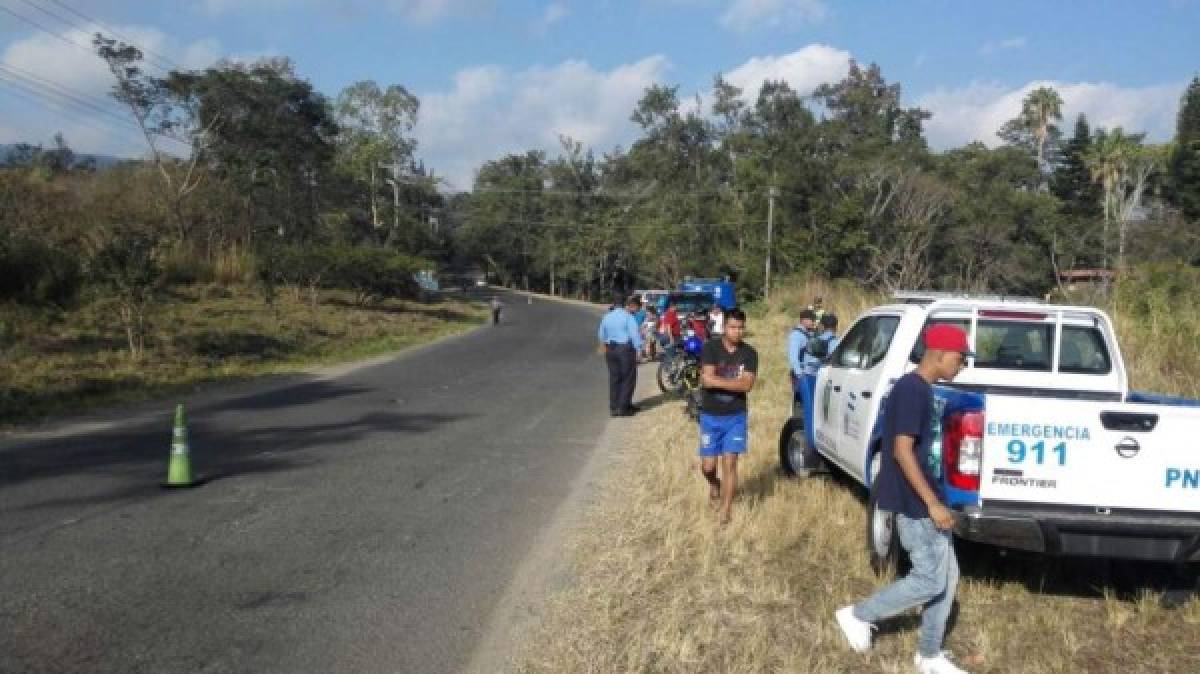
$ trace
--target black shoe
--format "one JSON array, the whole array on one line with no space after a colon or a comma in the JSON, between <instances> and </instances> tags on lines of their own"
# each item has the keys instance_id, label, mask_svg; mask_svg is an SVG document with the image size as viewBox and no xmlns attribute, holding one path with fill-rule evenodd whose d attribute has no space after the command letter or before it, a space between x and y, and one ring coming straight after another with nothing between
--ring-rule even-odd
<instances>
[{"instance_id":1,"label":"black shoe","mask_svg":"<svg viewBox=\"0 0 1200 674\"><path fill-rule=\"evenodd\" d=\"M615 416L627 417L631 417L635 415L639 410L636 408L630 408L632 409L627 409L620 412Z\"/></svg>"},{"instance_id":2,"label":"black shoe","mask_svg":"<svg viewBox=\"0 0 1200 674\"><path fill-rule=\"evenodd\" d=\"M637 412L641 412L643 408L639 405L633 404L632 403L628 409L636 413Z\"/></svg>"}]
</instances>

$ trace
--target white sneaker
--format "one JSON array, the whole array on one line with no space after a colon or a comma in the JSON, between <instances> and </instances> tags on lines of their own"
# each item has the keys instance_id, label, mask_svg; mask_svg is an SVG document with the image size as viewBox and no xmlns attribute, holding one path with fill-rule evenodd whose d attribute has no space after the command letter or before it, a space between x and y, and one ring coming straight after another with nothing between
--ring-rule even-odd
<instances>
[{"instance_id":1,"label":"white sneaker","mask_svg":"<svg viewBox=\"0 0 1200 674\"><path fill-rule=\"evenodd\" d=\"M950 653L947 651L941 651L936 657L923 657L919 653L914 656L914 663L919 674L969 674L954 664L949 658Z\"/></svg>"},{"instance_id":2,"label":"white sneaker","mask_svg":"<svg viewBox=\"0 0 1200 674\"><path fill-rule=\"evenodd\" d=\"M870 623L857 619L853 614L853 606L846 606L835 611L835 619L849 645L855 652L864 653L870 648L874 626Z\"/></svg>"}]
</instances>

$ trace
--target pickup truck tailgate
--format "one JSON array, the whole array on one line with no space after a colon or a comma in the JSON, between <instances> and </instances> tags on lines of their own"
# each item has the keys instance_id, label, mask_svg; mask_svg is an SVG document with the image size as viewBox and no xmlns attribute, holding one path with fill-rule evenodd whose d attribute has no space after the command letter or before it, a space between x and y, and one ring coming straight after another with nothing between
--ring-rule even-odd
<instances>
[{"instance_id":1,"label":"pickup truck tailgate","mask_svg":"<svg viewBox=\"0 0 1200 674\"><path fill-rule=\"evenodd\" d=\"M1093 507L1099 509L1133 509L1166 512L1200 512L1200 408L1079 400L1017 397L989 394L986 398L980 497L983 504L999 501Z\"/></svg>"}]
</instances>

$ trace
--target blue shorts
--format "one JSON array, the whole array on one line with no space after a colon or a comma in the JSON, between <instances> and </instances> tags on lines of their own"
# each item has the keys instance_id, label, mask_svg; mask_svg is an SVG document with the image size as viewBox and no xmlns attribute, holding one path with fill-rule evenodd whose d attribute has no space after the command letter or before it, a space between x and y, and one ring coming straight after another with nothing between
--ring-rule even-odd
<instances>
[{"instance_id":1,"label":"blue shorts","mask_svg":"<svg viewBox=\"0 0 1200 674\"><path fill-rule=\"evenodd\" d=\"M744 454L747 449L747 426L748 416L746 412L727 415L718 415L700 414L700 443L699 454L702 458L717 457L723 454Z\"/></svg>"}]
</instances>

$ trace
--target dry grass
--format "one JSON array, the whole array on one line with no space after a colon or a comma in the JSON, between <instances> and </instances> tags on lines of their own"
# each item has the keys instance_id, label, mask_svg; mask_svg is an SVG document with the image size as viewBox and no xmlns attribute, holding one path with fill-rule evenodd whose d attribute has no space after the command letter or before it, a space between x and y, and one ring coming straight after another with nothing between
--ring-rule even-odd
<instances>
[{"instance_id":1,"label":"dry grass","mask_svg":"<svg viewBox=\"0 0 1200 674\"><path fill-rule=\"evenodd\" d=\"M882 631L870 656L850 654L830 617L837 607L862 598L883 583L869 571L864 541L864 508L858 491L842 479L785 479L777 471L777 434L788 413L790 397L782 348L790 322L780 310L820 293L847 321L874 300L851 286L806 285L775 299L766 315L752 315L750 340L760 351L760 383L752 395L751 450L742 467L742 483L731 526L716 528L695 459L696 431L673 401L636 417L638 438L666 438L628 445L609 475L605 502L596 507L572 544L576 576L572 588L554 598L539 629L531 635L518 661L522 672L743 672L910 671L915 639L915 617L900 618ZM959 545L963 573L957 613L946 645L974 672L1200 672L1200 601L1173 612L1158 608L1158 567L1062 562L1031 556L999 556L994 550Z\"/></svg>"},{"instance_id":2,"label":"dry grass","mask_svg":"<svg viewBox=\"0 0 1200 674\"><path fill-rule=\"evenodd\" d=\"M273 308L266 306L257 290L247 286L187 285L173 288L170 297L156 305L150 314L151 328L144 357L136 363L127 356L124 334L110 304L101 300L59 317L7 306L0 325L14 325L0 342L0 427L103 404L140 400L204 383L292 370L316 364L355 359L392 351L483 323L485 311L480 305L458 300L428 304L393 299L370 307L355 307L345 293L322 293L321 302L313 309L306 294L290 291L280 292Z\"/></svg>"}]
</instances>

